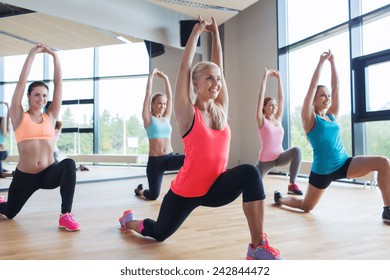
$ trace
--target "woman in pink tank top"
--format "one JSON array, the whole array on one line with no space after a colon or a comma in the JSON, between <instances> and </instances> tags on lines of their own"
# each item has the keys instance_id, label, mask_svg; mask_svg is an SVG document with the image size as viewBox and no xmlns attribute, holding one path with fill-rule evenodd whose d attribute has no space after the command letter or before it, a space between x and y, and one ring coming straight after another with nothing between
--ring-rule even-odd
<instances>
[{"instance_id":1,"label":"woman in pink tank top","mask_svg":"<svg viewBox=\"0 0 390 280\"><path fill-rule=\"evenodd\" d=\"M200 18L199 23L195 24L183 53L175 88L174 110L179 131L182 136L185 153L185 161L176 178L172 181L170 189L162 202L157 220L147 219L135 221L134 210L126 210L119 220L122 231L133 230L141 235L151 237L158 241L163 241L175 233L194 209L200 206L211 207L220 207L233 201L242 194L242 205L247 221L242 224L249 224L250 241L247 252L246 259L260 259L275 260L280 259L280 252L269 245L267 237L263 230L264 206L265 193L259 172L254 165L244 164L227 170L230 140L230 129L227 123L228 103L229 103L227 87L224 79L223 68L222 51L218 28L214 18L211 24ZM211 32L212 40L212 62L200 62L190 71L195 52L198 39L203 32ZM190 84L192 84L196 99L194 104L191 99ZM229 230L228 223L225 230Z\"/></svg>"},{"instance_id":2,"label":"woman in pink tank top","mask_svg":"<svg viewBox=\"0 0 390 280\"><path fill-rule=\"evenodd\" d=\"M298 147L292 147L284 151L282 144L284 133L282 122L284 106L284 96L283 87L279 72L276 70L266 68L263 75L260 87L256 112L256 118L261 146L258 159L256 165L263 179L274 167L290 164L290 183L288 186L288 194L297 195L302 195L303 193L295 182L298 174L301 163L301 149ZM278 95L277 100L272 97L265 97L266 88L268 77L274 77L277 79L278 87Z\"/></svg>"}]
</instances>

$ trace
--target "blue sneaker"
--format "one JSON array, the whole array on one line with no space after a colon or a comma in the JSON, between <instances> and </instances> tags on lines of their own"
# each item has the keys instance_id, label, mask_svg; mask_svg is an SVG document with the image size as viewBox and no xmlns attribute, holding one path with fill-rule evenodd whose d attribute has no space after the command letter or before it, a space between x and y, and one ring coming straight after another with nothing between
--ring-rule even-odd
<instances>
[{"instance_id":1,"label":"blue sneaker","mask_svg":"<svg viewBox=\"0 0 390 280\"><path fill-rule=\"evenodd\" d=\"M274 192L274 201L276 205L280 206L281 204L280 202L279 204L279 199L282 198L283 198L283 197L280 191L279 192L278 190Z\"/></svg>"},{"instance_id":2,"label":"blue sneaker","mask_svg":"<svg viewBox=\"0 0 390 280\"><path fill-rule=\"evenodd\" d=\"M280 251L270 246L266 235L267 234L263 233L263 240L261 245L260 245L256 248L253 247L252 244L249 244L247 253L246 260L282 260L284 259L280 257Z\"/></svg>"},{"instance_id":3,"label":"blue sneaker","mask_svg":"<svg viewBox=\"0 0 390 280\"><path fill-rule=\"evenodd\" d=\"M127 210L123 213L122 217L119 218L119 220L121 227L120 229L123 231L129 230L128 229L126 226L126 222L128 222L134 220L135 216L135 212L132 210Z\"/></svg>"}]
</instances>

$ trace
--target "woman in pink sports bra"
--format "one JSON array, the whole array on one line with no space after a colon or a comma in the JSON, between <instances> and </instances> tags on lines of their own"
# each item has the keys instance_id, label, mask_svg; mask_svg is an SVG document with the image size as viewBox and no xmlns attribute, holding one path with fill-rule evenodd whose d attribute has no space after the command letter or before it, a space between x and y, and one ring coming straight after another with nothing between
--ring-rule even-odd
<instances>
[{"instance_id":1,"label":"woman in pink sports bra","mask_svg":"<svg viewBox=\"0 0 390 280\"><path fill-rule=\"evenodd\" d=\"M303 193L295 182L298 174L301 163L301 149L298 147L292 147L286 150L283 149L282 144L284 134L284 130L282 126L282 122L284 107L284 96L283 87L280 75L277 70L265 68L261 83L256 112L256 118L260 141L261 139L261 147L256 165L263 179L274 167L290 164L290 183L288 186L288 194L297 195L302 195ZM274 77L277 79L278 87L278 95L277 99L270 97L265 97L266 88L268 77Z\"/></svg>"},{"instance_id":2,"label":"woman in pink sports bra","mask_svg":"<svg viewBox=\"0 0 390 280\"><path fill-rule=\"evenodd\" d=\"M170 189L163 199L157 220L147 219L135 221L134 210L125 211L119 221L123 231L132 230L142 235L151 237L158 241L163 241L175 233L194 209L200 206L211 207L219 207L228 204L236 199L242 194L242 207L249 226L250 238L246 259L271 260L281 259L279 251L269 245L266 235L263 230L264 206L265 192L259 172L253 164L243 164L228 170L227 166L230 142L230 129L227 122L228 106L228 93L223 74L222 50L218 28L214 18L209 23L200 18L198 22L194 27L184 50L175 88L174 110L179 130L184 146L185 161L183 166L171 184ZM210 32L212 36L212 62L199 62L193 69L191 75L191 67L195 52L198 39L203 32ZM195 104L192 102L190 88L191 82L196 96ZM226 231L230 226L226 224Z\"/></svg>"},{"instance_id":3,"label":"woman in pink sports bra","mask_svg":"<svg viewBox=\"0 0 390 280\"><path fill-rule=\"evenodd\" d=\"M16 216L33 193L39 189L54 189L59 187L62 200L59 227L64 228L69 231L79 231L79 225L74 219L71 213L76 180L76 170L74 160L66 159L56 164L53 155L54 139L54 126L59 114L62 102L62 77L60 61L55 51L45 44L39 44L31 49L28 54L15 89L10 108L10 115L16 138L19 155L19 160L9 189L7 202L0 203L0 213L11 219ZM21 104L30 70L35 57L39 53L47 54L53 58L54 70L54 86L52 102L44 113L42 112L48 102L48 87L44 82L38 81L29 85L27 92L29 104L29 109L25 113Z\"/></svg>"}]
</instances>

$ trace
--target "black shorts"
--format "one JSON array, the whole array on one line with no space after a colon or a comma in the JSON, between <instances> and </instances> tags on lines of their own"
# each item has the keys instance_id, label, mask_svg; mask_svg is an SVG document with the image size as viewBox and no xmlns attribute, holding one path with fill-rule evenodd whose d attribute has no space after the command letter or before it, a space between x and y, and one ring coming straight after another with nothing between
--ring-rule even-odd
<instances>
[{"instance_id":1,"label":"black shorts","mask_svg":"<svg viewBox=\"0 0 390 280\"><path fill-rule=\"evenodd\" d=\"M346 178L348 169L351 162L353 158L349 157L344 164L344 165L335 171L329 174L323 175L318 174L311 171L309 178L309 184L313 185L316 188L321 189L325 189L334 181L339 179Z\"/></svg>"}]
</instances>

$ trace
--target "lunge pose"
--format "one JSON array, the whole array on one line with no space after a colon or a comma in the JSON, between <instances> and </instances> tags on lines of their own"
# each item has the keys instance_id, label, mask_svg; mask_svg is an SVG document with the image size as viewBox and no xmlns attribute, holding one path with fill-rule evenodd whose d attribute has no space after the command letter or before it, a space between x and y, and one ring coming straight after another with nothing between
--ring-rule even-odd
<instances>
[{"instance_id":1,"label":"lunge pose","mask_svg":"<svg viewBox=\"0 0 390 280\"><path fill-rule=\"evenodd\" d=\"M313 162L309 180L309 184L304 199L298 199L294 197L289 197L283 198L280 192L276 191L274 195L274 200L276 204L300 209L307 212L311 211L317 204L328 186L335 180L343 178L355 178L363 176L373 171L378 171L378 184L381 191L384 207L382 217L385 222L390 222L390 164L389 159L383 156L360 156L350 157L345 149L340 136L340 128L336 121L339 111L339 79L336 67L334 55L329 51L321 54L318 64L312 77L308 92L304 100L301 114L303 127L308 139L312 145L313 151ZM325 86L317 84L325 61L329 61L331 69L331 93Z\"/></svg>"},{"instance_id":2,"label":"lunge pose","mask_svg":"<svg viewBox=\"0 0 390 280\"><path fill-rule=\"evenodd\" d=\"M142 235L151 237L159 241L163 241L175 233L194 209L200 206L213 207L220 207L233 201L242 194L244 212L248 223L251 240L247 253L246 259L280 259L280 254L278 250L270 246L263 229L265 192L259 172L254 165L246 164L227 170L227 166L231 134L227 121L228 105L228 92L223 73L222 51L218 28L214 18L210 24L200 18L198 22L194 27L184 50L177 78L175 90L174 109L179 131L182 136L185 152L185 161L176 178L172 181L170 189L163 199L157 221L150 219L134 220L134 211L130 210L125 211L119 220L122 228L134 230ZM212 62L200 62L191 70L191 66L195 53L197 41L202 32L212 32ZM191 82L196 96L195 105L190 100L190 84Z\"/></svg>"},{"instance_id":3,"label":"lunge pose","mask_svg":"<svg viewBox=\"0 0 390 280\"><path fill-rule=\"evenodd\" d=\"M262 180L274 167L290 164L290 183L288 186L288 194L299 195L303 194L295 182L298 174L301 163L301 149L298 147L293 147L285 151L282 146L284 131L282 125L282 121L284 105L284 96L283 87L280 75L277 70L269 69L265 69L261 83L256 112L256 117L261 145L258 160L256 166L259 170ZM277 99L270 97L265 97L267 83L268 77L274 77L277 79L278 87L278 95Z\"/></svg>"},{"instance_id":4,"label":"lunge pose","mask_svg":"<svg viewBox=\"0 0 390 280\"><path fill-rule=\"evenodd\" d=\"M19 155L19 160L9 189L7 202L0 203L0 213L11 219L16 216L33 193L39 189L54 189L60 186L60 193L62 200L59 222L59 226L69 231L79 230L79 225L74 219L71 213L76 181L76 173L75 164L72 159L65 159L57 164L54 159L53 153L54 139L54 127L59 114L62 101L62 79L60 62L55 51L45 44L39 44L32 48L28 54L15 89L10 108L10 115L15 134ZM54 65L54 89L52 102L45 112L42 112L48 101L48 86L43 82L37 81L30 84L27 91L29 106L28 110L24 113L21 103L30 70L35 57L38 53L45 53L52 56Z\"/></svg>"},{"instance_id":5,"label":"lunge pose","mask_svg":"<svg viewBox=\"0 0 390 280\"><path fill-rule=\"evenodd\" d=\"M184 154L174 154L171 144L171 138L172 128L170 122L172 111L172 91L168 76L157 69L153 69L148 78L142 114L144 125L149 141L149 156L146 171L149 187L149 189L143 189L142 183L134 190L135 194L150 200L156 200L160 194L163 177L165 171L173 171L178 170L182 167L184 160ZM152 95L152 90L153 78L156 76L164 80L166 94L158 92Z\"/></svg>"}]
</instances>

